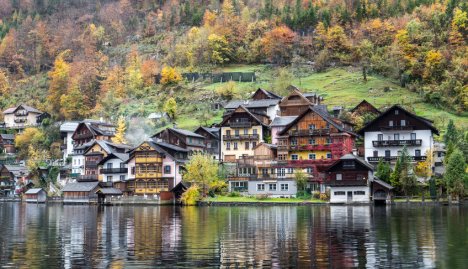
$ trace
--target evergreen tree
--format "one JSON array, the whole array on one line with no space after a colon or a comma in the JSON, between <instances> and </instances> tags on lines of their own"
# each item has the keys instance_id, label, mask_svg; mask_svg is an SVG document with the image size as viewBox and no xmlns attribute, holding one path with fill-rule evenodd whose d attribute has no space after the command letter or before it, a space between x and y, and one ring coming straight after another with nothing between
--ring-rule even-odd
<instances>
[{"instance_id":1,"label":"evergreen tree","mask_svg":"<svg viewBox=\"0 0 468 269\"><path fill-rule=\"evenodd\" d=\"M382 180L388 183L391 183L390 177L391 178L392 171L389 164L381 159L378 164L376 170L375 176L381 180Z\"/></svg>"},{"instance_id":2,"label":"evergreen tree","mask_svg":"<svg viewBox=\"0 0 468 269\"><path fill-rule=\"evenodd\" d=\"M417 182L416 183L416 178L413 173L413 168L412 166L410 157L406 147L404 147L400 156L400 163L401 167L400 176L400 180L399 178L401 189L405 195L406 196L413 193L413 191L416 186Z\"/></svg>"},{"instance_id":3,"label":"evergreen tree","mask_svg":"<svg viewBox=\"0 0 468 269\"><path fill-rule=\"evenodd\" d=\"M453 143L456 145L458 141L459 137L458 131L452 119L451 118L447 126L447 130L444 136L444 141L445 145L449 146L449 143Z\"/></svg>"},{"instance_id":4,"label":"evergreen tree","mask_svg":"<svg viewBox=\"0 0 468 269\"><path fill-rule=\"evenodd\" d=\"M401 158L398 158L396 162L395 166L392 173L391 172L390 181L391 185L397 190L400 191L400 183L401 165Z\"/></svg>"},{"instance_id":5,"label":"evergreen tree","mask_svg":"<svg viewBox=\"0 0 468 269\"><path fill-rule=\"evenodd\" d=\"M457 198L463 197L468 184L468 176L466 170L466 164L465 159L463 155L459 149L455 149L449 158L447 165L446 171L444 177L448 193L450 195L453 197L459 197Z\"/></svg>"}]
</instances>

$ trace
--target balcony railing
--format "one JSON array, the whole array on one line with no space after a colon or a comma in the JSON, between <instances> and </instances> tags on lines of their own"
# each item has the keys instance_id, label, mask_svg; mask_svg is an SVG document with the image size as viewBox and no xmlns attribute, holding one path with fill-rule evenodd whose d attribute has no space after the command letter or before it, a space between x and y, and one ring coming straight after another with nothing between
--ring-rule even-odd
<instances>
[{"instance_id":1,"label":"balcony railing","mask_svg":"<svg viewBox=\"0 0 468 269\"><path fill-rule=\"evenodd\" d=\"M18 118L14 119L14 122L17 123L26 123L27 121L27 119L25 118Z\"/></svg>"},{"instance_id":2,"label":"balcony railing","mask_svg":"<svg viewBox=\"0 0 468 269\"><path fill-rule=\"evenodd\" d=\"M305 136L324 135L329 135L330 133L330 129L328 128L324 128L322 129L315 129L299 130L295 130L289 131L289 135L292 136Z\"/></svg>"},{"instance_id":3,"label":"balcony railing","mask_svg":"<svg viewBox=\"0 0 468 269\"><path fill-rule=\"evenodd\" d=\"M257 140L259 139L259 135L257 134L249 134L245 135L245 134L243 135L223 135L223 140L227 141L232 140Z\"/></svg>"},{"instance_id":4,"label":"balcony railing","mask_svg":"<svg viewBox=\"0 0 468 269\"><path fill-rule=\"evenodd\" d=\"M113 174L126 173L128 172L128 168L104 168L100 170L100 174Z\"/></svg>"},{"instance_id":5,"label":"balcony railing","mask_svg":"<svg viewBox=\"0 0 468 269\"><path fill-rule=\"evenodd\" d=\"M399 125L395 125L393 126L380 126L380 128L382 131L395 130L413 130L414 126L410 125L403 125L405 126Z\"/></svg>"},{"instance_id":6,"label":"balcony railing","mask_svg":"<svg viewBox=\"0 0 468 269\"><path fill-rule=\"evenodd\" d=\"M22 112L17 112L16 111L15 116L21 117L22 116L27 116L28 114L28 112L26 111Z\"/></svg>"},{"instance_id":7,"label":"balcony railing","mask_svg":"<svg viewBox=\"0 0 468 269\"><path fill-rule=\"evenodd\" d=\"M95 168L97 167L99 162L93 161L86 161L85 164L86 167L89 168Z\"/></svg>"},{"instance_id":8,"label":"balcony railing","mask_svg":"<svg viewBox=\"0 0 468 269\"><path fill-rule=\"evenodd\" d=\"M320 151L329 151L333 148L331 147L338 147L342 145L334 144L317 145L319 144L312 145L310 144L308 145L294 145L286 146L286 149L291 150L301 150Z\"/></svg>"},{"instance_id":9,"label":"balcony railing","mask_svg":"<svg viewBox=\"0 0 468 269\"><path fill-rule=\"evenodd\" d=\"M379 156L377 157L369 157L367 158L369 162L379 162L381 159L388 162L389 161L395 161L400 157L398 156ZM409 156L410 161L422 161L426 160L426 156Z\"/></svg>"},{"instance_id":10,"label":"balcony railing","mask_svg":"<svg viewBox=\"0 0 468 269\"><path fill-rule=\"evenodd\" d=\"M288 160L287 163L288 165L293 166L310 165L326 165L331 164L337 160L335 159L317 159L313 160Z\"/></svg>"},{"instance_id":11,"label":"balcony railing","mask_svg":"<svg viewBox=\"0 0 468 269\"><path fill-rule=\"evenodd\" d=\"M229 124L231 128L250 128L252 125L252 123L250 122L232 122Z\"/></svg>"},{"instance_id":12,"label":"balcony railing","mask_svg":"<svg viewBox=\"0 0 468 269\"><path fill-rule=\"evenodd\" d=\"M422 144L422 140L420 139L416 139L412 140L382 140L372 141L374 147L382 147L401 146L421 146Z\"/></svg>"},{"instance_id":13,"label":"balcony railing","mask_svg":"<svg viewBox=\"0 0 468 269\"><path fill-rule=\"evenodd\" d=\"M81 175L78 177L78 181L97 181L98 179L98 175Z\"/></svg>"},{"instance_id":14,"label":"balcony railing","mask_svg":"<svg viewBox=\"0 0 468 269\"><path fill-rule=\"evenodd\" d=\"M92 136L92 134L88 133L84 134L76 134L74 137L74 139L82 139L91 138Z\"/></svg>"}]
</instances>

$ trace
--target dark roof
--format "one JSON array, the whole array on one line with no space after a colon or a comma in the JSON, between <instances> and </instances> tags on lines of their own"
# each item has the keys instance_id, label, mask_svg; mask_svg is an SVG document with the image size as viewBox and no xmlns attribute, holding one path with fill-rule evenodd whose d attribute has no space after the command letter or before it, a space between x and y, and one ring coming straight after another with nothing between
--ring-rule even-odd
<instances>
[{"instance_id":1,"label":"dark roof","mask_svg":"<svg viewBox=\"0 0 468 269\"><path fill-rule=\"evenodd\" d=\"M69 183L63 187L62 192L87 192L91 191L96 188L99 184L99 182L78 182L76 183Z\"/></svg>"},{"instance_id":2,"label":"dark roof","mask_svg":"<svg viewBox=\"0 0 468 269\"><path fill-rule=\"evenodd\" d=\"M36 194L44 190L41 188L32 188L25 192L25 194Z\"/></svg>"},{"instance_id":3,"label":"dark roof","mask_svg":"<svg viewBox=\"0 0 468 269\"><path fill-rule=\"evenodd\" d=\"M74 132L78 126L79 124L79 122L67 121L60 125L60 131L63 132Z\"/></svg>"},{"instance_id":4,"label":"dark roof","mask_svg":"<svg viewBox=\"0 0 468 269\"><path fill-rule=\"evenodd\" d=\"M13 134L0 134L0 137L1 135L2 139L7 140L13 140L15 139L15 135Z\"/></svg>"},{"instance_id":5,"label":"dark roof","mask_svg":"<svg viewBox=\"0 0 468 269\"><path fill-rule=\"evenodd\" d=\"M338 164L343 160L354 160L360 163L367 168L372 171L374 170L374 167L368 163L363 159L353 154L344 154L340 159L335 162L330 166L326 169L326 171L330 171L332 168Z\"/></svg>"},{"instance_id":6,"label":"dark roof","mask_svg":"<svg viewBox=\"0 0 468 269\"><path fill-rule=\"evenodd\" d=\"M259 91L263 92L269 99L282 99L282 97L270 91L264 90L266 89L258 88L252 96L253 96Z\"/></svg>"},{"instance_id":7,"label":"dark roof","mask_svg":"<svg viewBox=\"0 0 468 269\"><path fill-rule=\"evenodd\" d=\"M364 99L361 102L352 109L351 108L350 112L354 112L356 110L362 105L366 104L371 106L376 112L380 113L380 110L378 109L370 103Z\"/></svg>"},{"instance_id":8,"label":"dark roof","mask_svg":"<svg viewBox=\"0 0 468 269\"><path fill-rule=\"evenodd\" d=\"M3 110L3 114L10 114L14 113L17 109L21 107L22 108L29 112L31 112L40 114L44 113L42 111L38 110L37 109L27 105L22 104L16 107L9 108L4 111Z\"/></svg>"},{"instance_id":9,"label":"dark roof","mask_svg":"<svg viewBox=\"0 0 468 269\"><path fill-rule=\"evenodd\" d=\"M384 112L379 115L374 119L371 121L358 131L359 134L364 135L366 129L367 129L382 118L395 109L398 109L403 111L412 117L419 120L423 123L436 134L439 135L439 133L438 129L434 126L433 125L431 120L418 116L414 113L410 112L399 105L395 104Z\"/></svg>"},{"instance_id":10,"label":"dark roof","mask_svg":"<svg viewBox=\"0 0 468 269\"><path fill-rule=\"evenodd\" d=\"M314 112L320 116L331 125L332 125L336 128L341 132L345 132L355 136L357 136L356 134L350 131L346 130L340 125L331 119L331 117L328 112L325 111L321 109L316 106L309 106L305 111L290 123L282 130L277 134L282 135L287 132L287 130L290 128L309 112Z\"/></svg>"},{"instance_id":11,"label":"dark roof","mask_svg":"<svg viewBox=\"0 0 468 269\"><path fill-rule=\"evenodd\" d=\"M114 153L116 150L117 149L130 150L132 147L128 145L122 144L118 144L103 140L94 140L94 142L86 149L85 154L89 152L87 151L95 144L99 144L104 151L108 154Z\"/></svg>"},{"instance_id":12,"label":"dark roof","mask_svg":"<svg viewBox=\"0 0 468 269\"><path fill-rule=\"evenodd\" d=\"M296 116L278 116L276 117L275 117L270 125L271 126L273 127L278 126L285 126L292 122L293 121L298 117Z\"/></svg>"},{"instance_id":13,"label":"dark roof","mask_svg":"<svg viewBox=\"0 0 468 269\"><path fill-rule=\"evenodd\" d=\"M277 105L280 101L282 99L265 99L261 100L234 100L228 103L224 108L227 109L235 109L242 105L243 106L247 108L260 108L273 106Z\"/></svg>"},{"instance_id":14,"label":"dark roof","mask_svg":"<svg viewBox=\"0 0 468 269\"><path fill-rule=\"evenodd\" d=\"M29 174L29 169L28 171L27 167L18 165L4 165L5 168L11 173L15 176L24 176Z\"/></svg>"},{"instance_id":15,"label":"dark roof","mask_svg":"<svg viewBox=\"0 0 468 269\"><path fill-rule=\"evenodd\" d=\"M263 123L263 121L258 118L255 114L250 111L249 110L249 109L242 105L241 105L237 108L241 108L252 117L260 124L264 126L268 126L267 125ZM235 114L235 111L233 111L225 117L224 118L220 125L223 125L231 116Z\"/></svg>"},{"instance_id":16,"label":"dark roof","mask_svg":"<svg viewBox=\"0 0 468 269\"><path fill-rule=\"evenodd\" d=\"M311 93L303 93L302 95L307 98L308 97L313 97L318 96L320 95L314 92L309 92Z\"/></svg>"},{"instance_id":17,"label":"dark roof","mask_svg":"<svg viewBox=\"0 0 468 269\"><path fill-rule=\"evenodd\" d=\"M200 138L204 138L204 137L191 131L183 129L173 128L168 128L173 131L181 134L187 136L195 137Z\"/></svg>"},{"instance_id":18,"label":"dark roof","mask_svg":"<svg viewBox=\"0 0 468 269\"><path fill-rule=\"evenodd\" d=\"M129 154L127 153L118 153L114 152L108 155L100 161L98 165L102 165L106 162L111 159L120 159L124 164L129 158Z\"/></svg>"},{"instance_id":19,"label":"dark roof","mask_svg":"<svg viewBox=\"0 0 468 269\"><path fill-rule=\"evenodd\" d=\"M184 190L188 189L191 185L191 183L186 181L184 181L182 180L171 189L170 192L173 192L177 190Z\"/></svg>"},{"instance_id":20,"label":"dark roof","mask_svg":"<svg viewBox=\"0 0 468 269\"><path fill-rule=\"evenodd\" d=\"M75 133L78 128L79 130L80 125L85 125L95 137L97 135L114 136L115 134L115 125L105 122L102 121L89 119L85 119L84 121L80 122L75 131ZM109 130L103 129L105 127L109 127L113 128L113 130Z\"/></svg>"},{"instance_id":21,"label":"dark roof","mask_svg":"<svg viewBox=\"0 0 468 269\"><path fill-rule=\"evenodd\" d=\"M189 152L189 150L187 149L182 148L175 145L170 144L162 141L150 141L150 143L154 143L156 145L161 147L165 147L172 150L182 152Z\"/></svg>"},{"instance_id":22,"label":"dark roof","mask_svg":"<svg viewBox=\"0 0 468 269\"><path fill-rule=\"evenodd\" d=\"M262 142L258 144L253 148L255 149L262 145L264 145L270 148L271 149L277 149L277 145L273 144L265 143L266 142Z\"/></svg>"},{"instance_id":23,"label":"dark roof","mask_svg":"<svg viewBox=\"0 0 468 269\"><path fill-rule=\"evenodd\" d=\"M200 130L200 129L205 131L217 139L219 139L219 135L220 129L219 127L207 127L201 126L194 131L197 132Z\"/></svg>"},{"instance_id":24,"label":"dark roof","mask_svg":"<svg viewBox=\"0 0 468 269\"><path fill-rule=\"evenodd\" d=\"M123 195L122 191L119 189L111 187L105 187L107 188L102 188L95 192L97 193L101 193L105 195Z\"/></svg>"},{"instance_id":25,"label":"dark roof","mask_svg":"<svg viewBox=\"0 0 468 269\"><path fill-rule=\"evenodd\" d=\"M373 182L374 182L380 185L385 188L390 189L390 190L394 188L394 187L387 183L381 180L376 177L374 177Z\"/></svg>"}]
</instances>

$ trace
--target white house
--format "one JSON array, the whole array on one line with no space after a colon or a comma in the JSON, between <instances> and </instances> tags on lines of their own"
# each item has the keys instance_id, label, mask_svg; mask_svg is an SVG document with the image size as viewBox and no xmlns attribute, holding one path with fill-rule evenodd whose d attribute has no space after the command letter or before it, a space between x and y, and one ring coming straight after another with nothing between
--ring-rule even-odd
<instances>
[{"instance_id":1,"label":"white house","mask_svg":"<svg viewBox=\"0 0 468 269\"><path fill-rule=\"evenodd\" d=\"M127 160L129 159L129 154L125 153L119 153L113 152L103 159L98 164L101 168L99 172L102 176L103 182L123 182L127 180L128 176Z\"/></svg>"},{"instance_id":2,"label":"white house","mask_svg":"<svg viewBox=\"0 0 468 269\"><path fill-rule=\"evenodd\" d=\"M60 126L60 130L61 136L63 140L62 150L63 154L63 160L65 161L68 157L69 155L73 154L73 141L72 136L76 129L79 124L79 122L73 122L69 121L71 122L65 122Z\"/></svg>"},{"instance_id":3,"label":"white house","mask_svg":"<svg viewBox=\"0 0 468 269\"><path fill-rule=\"evenodd\" d=\"M22 104L18 106L6 109L3 113L5 125L6 128L19 129L23 129L29 126L37 126L41 121L41 116L49 116L48 114L38 110L32 107Z\"/></svg>"},{"instance_id":4,"label":"white house","mask_svg":"<svg viewBox=\"0 0 468 269\"><path fill-rule=\"evenodd\" d=\"M94 144L94 140L92 140L85 144L74 147L73 154L71 154L72 158L71 166L72 168L72 177L76 177L80 175L84 175L85 173L85 158L84 154L89 147Z\"/></svg>"},{"instance_id":5,"label":"white house","mask_svg":"<svg viewBox=\"0 0 468 269\"><path fill-rule=\"evenodd\" d=\"M398 105L394 105L365 126L358 133L364 136L364 141L365 159L370 163L377 163L381 159L394 163L405 146L412 160L416 162L425 160L427 152L434 148L434 134L439 135L439 131L434 127L432 121L414 114L410 112Z\"/></svg>"}]
</instances>

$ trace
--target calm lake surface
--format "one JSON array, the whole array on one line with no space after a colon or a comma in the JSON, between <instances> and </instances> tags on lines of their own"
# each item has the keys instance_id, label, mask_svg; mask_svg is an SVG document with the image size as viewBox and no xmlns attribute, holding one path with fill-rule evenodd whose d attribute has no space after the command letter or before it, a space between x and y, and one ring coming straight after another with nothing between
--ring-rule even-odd
<instances>
[{"instance_id":1,"label":"calm lake surface","mask_svg":"<svg viewBox=\"0 0 468 269\"><path fill-rule=\"evenodd\" d=\"M328 206L222 207L191 207L153 206L117 207L40 205L13 203L0 203L0 268L7 268L468 268L468 208L462 207L403 205L383 207L363 206Z\"/></svg>"}]
</instances>

